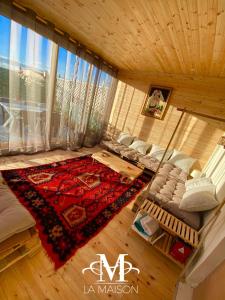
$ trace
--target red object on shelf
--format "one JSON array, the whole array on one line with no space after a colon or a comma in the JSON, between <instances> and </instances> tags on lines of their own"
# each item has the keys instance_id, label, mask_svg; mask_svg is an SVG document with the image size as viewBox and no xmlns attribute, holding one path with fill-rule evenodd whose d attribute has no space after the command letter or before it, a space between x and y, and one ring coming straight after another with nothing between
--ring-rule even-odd
<instances>
[{"instance_id":1,"label":"red object on shelf","mask_svg":"<svg viewBox=\"0 0 225 300\"><path fill-rule=\"evenodd\" d=\"M192 248L188 245L182 241L181 240L177 240L173 245L170 250L170 255L175 259L182 263L185 263L187 259L190 255L192 251Z\"/></svg>"}]
</instances>

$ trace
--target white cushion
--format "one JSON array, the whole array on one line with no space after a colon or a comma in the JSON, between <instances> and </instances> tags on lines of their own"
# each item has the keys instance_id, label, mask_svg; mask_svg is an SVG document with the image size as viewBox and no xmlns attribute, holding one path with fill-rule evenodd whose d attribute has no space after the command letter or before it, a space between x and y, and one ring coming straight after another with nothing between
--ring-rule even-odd
<instances>
[{"instance_id":1,"label":"white cushion","mask_svg":"<svg viewBox=\"0 0 225 300\"><path fill-rule=\"evenodd\" d=\"M10 237L15 234L23 231L34 226L35 222L33 218L30 214L19 202L15 195L11 191L7 185L1 183L0 188L0 242ZM1 174L0 177L1 180Z\"/></svg>"},{"instance_id":2,"label":"white cushion","mask_svg":"<svg viewBox=\"0 0 225 300\"><path fill-rule=\"evenodd\" d=\"M128 147L135 150L139 152L144 155L145 155L147 151L150 147L150 145L145 142L141 140L136 140Z\"/></svg>"},{"instance_id":3,"label":"white cushion","mask_svg":"<svg viewBox=\"0 0 225 300\"><path fill-rule=\"evenodd\" d=\"M134 138L134 137L131 136L127 133L122 133L124 132L120 133L119 138L118 136L117 142L123 145L128 146L133 142Z\"/></svg>"},{"instance_id":4,"label":"white cushion","mask_svg":"<svg viewBox=\"0 0 225 300\"><path fill-rule=\"evenodd\" d=\"M212 209L218 205L219 203L215 197L215 186L211 183L210 185L209 183L204 186L195 186L185 192L181 200L179 208L188 211L193 212L197 212L204 211Z\"/></svg>"},{"instance_id":5,"label":"white cushion","mask_svg":"<svg viewBox=\"0 0 225 300\"><path fill-rule=\"evenodd\" d=\"M193 158L179 151L175 150L174 150L172 155L170 159L169 158L169 162L180 168L184 171L189 174L190 170L194 163L195 163L196 159Z\"/></svg>"},{"instance_id":6,"label":"white cushion","mask_svg":"<svg viewBox=\"0 0 225 300\"><path fill-rule=\"evenodd\" d=\"M215 194L215 192L216 188L214 184L212 184L211 178L201 177L203 178L197 178L191 179L186 181L185 184L186 191L191 190L194 188L200 187L204 187L204 190L208 189L208 191L214 194Z\"/></svg>"},{"instance_id":7,"label":"white cushion","mask_svg":"<svg viewBox=\"0 0 225 300\"><path fill-rule=\"evenodd\" d=\"M161 148L161 146L154 144L153 144L150 151L147 155L155 158L160 161L161 161L162 158L164 154L165 150L164 148ZM174 150L168 150L165 156L163 161L167 161L171 155L173 151Z\"/></svg>"}]
</instances>

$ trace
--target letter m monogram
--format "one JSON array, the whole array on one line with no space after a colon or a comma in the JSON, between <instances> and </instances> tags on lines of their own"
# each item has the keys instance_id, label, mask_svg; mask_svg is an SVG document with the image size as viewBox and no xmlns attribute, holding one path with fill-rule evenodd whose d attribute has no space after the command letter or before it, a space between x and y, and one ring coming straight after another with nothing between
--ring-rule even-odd
<instances>
[{"instance_id":1,"label":"letter m monogram","mask_svg":"<svg viewBox=\"0 0 225 300\"><path fill-rule=\"evenodd\" d=\"M113 281L117 268L119 272L117 280L114 281L118 282L127 282L127 280L125 280L125 274L129 273L131 270L135 271L139 274L140 270L138 268L132 267L132 265L129 261L125 261L125 256L128 256L128 254L121 254L119 255L115 265L114 266L110 266L106 258L105 254L96 254L100 257L99 261L95 261L91 263L89 267L83 269L82 271L83 275L85 271L89 270L93 273L99 276L98 282L106 282L104 274L108 273L108 277L110 281Z\"/></svg>"},{"instance_id":2,"label":"letter m monogram","mask_svg":"<svg viewBox=\"0 0 225 300\"><path fill-rule=\"evenodd\" d=\"M113 279L117 268L119 268L119 279L115 281L120 282L127 282L127 280L125 280L125 274L126 274L132 270L136 270L139 274L139 269L135 268L132 267L132 264L124 259L128 254L121 254L119 255L115 265L113 266L109 266L109 264L106 258L105 254L98 254L96 255L100 256L100 279L99 278L98 282L104 282L103 275L104 275L103 268L105 269L107 273L110 280L111 282ZM129 267L125 268L125 266L126 265Z\"/></svg>"}]
</instances>

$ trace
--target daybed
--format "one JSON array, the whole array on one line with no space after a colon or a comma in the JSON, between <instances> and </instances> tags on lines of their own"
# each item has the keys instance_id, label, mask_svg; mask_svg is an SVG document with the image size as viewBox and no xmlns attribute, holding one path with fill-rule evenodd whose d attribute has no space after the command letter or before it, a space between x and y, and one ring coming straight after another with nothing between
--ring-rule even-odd
<instances>
[{"instance_id":1,"label":"daybed","mask_svg":"<svg viewBox=\"0 0 225 300\"><path fill-rule=\"evenodd\" d=\"M143 203L139 209L135 221L138 215L147 215L157 223L160 228L159 235L152 238L148 237L148 241L166 256L184 268L180 276L183 280L186 276L186 272L204 244L204 242L210 230L218 220L222 218L220 214L224 208L225 202L225 168L224 143L220 142L217 146L211 157L201 173L199 177L183 182L170 176L168 171L171 167L165 164L158 170L160 171L143 194ZM201 211L202 221L200 225L198 215L196 214L197 218L193 218L193 213ZM192 212L191 220L189 217L188 212ZM187 215L181 215L182 211ZM185 252L189 247L189 252ZM190 251L190 245L193 249ZM178 253L179 249L183 251Z\"/></svg>"},{"instance_id":2,"label":"daybed","mask_svg":"<svg viewBox=\"0 0 225 300\"><path fill-rule=\"evenodd\" d=\"M152 182L148 197L150 200L155 201L158 205L166 210L193 228L197 230L201 227L201 214L198 212L190 212L180 209L179 206L182 198L185 192L185 182L187 179L188 174L182 170L168 163L164 163L160 169L159 172Z\"/></svg>"},{"instance_id":3,"label":"daybed","mask_svg":"<svg viewBox=\"0 0 225 300\"><path fill-rule=\"evenodd\" d=\"M33 250L39 247L39 241L37 237L36 232L34 228L35 222L32 216L28 212L19 202L16 197L11 191L7 185L5 184L0 171L0 272L7 268L9 266L13 264L13 262L17 261Z\"/></svg>"},{"instance_id":4,"label":"daybed","mask_svg":"<svg viewBox=\"0 0 225 300\"><path fill-rule=\"evenodd\" d=\"M165 150L157 145L151 145L140 140L125 133L121 133L121 134L114 138L107 136L101 141L101 145L108 150L112 151L118 154L123 158L125 158L132 162L149 170L154 173L159 165L162 156ZM169 159L173 152L171 149L167 154L164 160L165 162Z\"/></svg>"},{"instance_id":5,"label":"daybed","mask_svg":"<svg viewBox=\"0 0 225 300\"><path fill-rule=\"evenodd\" d=\"M129 133L123 133L118 134L114 137L111 135L105 135L100 144L105 148L110 151L112 151L118 154L123 158L125 158L134 163L137 164L143 168L150 170L153 173L155 173L159 165L165 151L161 146L153 144L152 145L141 140L128 134ZM174 164L173 157L179 155L184 155L176 150L171 149L166 151L167 152L162 162L172 161L170 162ZM190 165L187 171L189 174L190 168L196 160L189 157L190 161Z\"/></svg>"},{"instance_id":6,"label":"daybed","mask_svg":"<svg viewBox=\"0 0 225 300\"><path fill-rule=\"evenodd\" d=\"M201 213L195 212L189 212L179 208L180 202L185 191L185 183L188 178L189 171L195 160L175 150L169 150L152 184L148 197L150 199L172 214L192 227L197 230L201 227ZM117 153L123 158L124 157L130 160L137 162L154 173L159 165L160 161L165 150L159 146L155 145L152 146L126 134L127 133L122 133L117 138L117 140L103 140L101 144L108 149ZM141 204L139 197L134 204L133 211L136 211ZM186 160L184 164L180 164L175 159L175 157L181 158L181 161L184 157ZM133 149L132 147L135 141L139 141L139 148ZM122 135L128 138L121 139Z\"/></svg>"}]
</instances>

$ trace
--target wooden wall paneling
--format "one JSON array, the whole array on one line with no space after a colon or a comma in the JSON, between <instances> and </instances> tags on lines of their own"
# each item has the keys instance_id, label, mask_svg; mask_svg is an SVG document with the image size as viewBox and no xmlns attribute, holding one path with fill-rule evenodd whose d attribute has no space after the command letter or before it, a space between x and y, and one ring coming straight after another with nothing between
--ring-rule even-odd
<instances>
[{"instance_id":1,"label":"wooden wall paneling","mask_svg":"<svg viewBox=\"0 0 225 300\"><path fill-rule=\"evenodd\" d=\"M178 107L184 107L198 111L204 113L222 117L225 116L225 79L223 78L208 77L192 76L185 76L173 74L165 74L163 75L155 73L141 72L133 72L119 71L119 79L121 79L132 86L146 93L148 90L150 84L157 84L166 86L170 86L174 88L171 99L171 103Z\"/></svg>"},{"instance_id":2,"label":"wooden wall paneling","mask_svg":"<svg viewBox=\"0 0 225 300\"><path fill-rule=\"evenodd\" d=\"M180 115L180 111L177 111L176 106L181 107L221 117L225 117L225 85L222 79L211 78L170 76L161 77L151 74L120 71L119 76L120 82L119 82L112 113L110 119L110 124L120 131L126 131L144 140L161 145L165 147L176 125ZM197 168L201 168L208 159L214 148L219 138L223 133L225 129L225 124L218 121L214 121L201 117L193 116L186 114L182 122L174 139L172 146L198 159ZM170 86L174 88L171 98L169 108L163 121L141 115L142 108L150 84L156 84Z\"/></svg>"},{"instance_id":3,"label":"wooden wall paneling","mask_svg":"<svg viewBox=\"0 0 225 300\"><path fill-rule=\"evenodd\" d=\"M225 287L223 279L225 274L225 262L218 267L217 267L215 271L211 274L202 282L200 284L197 288L194 289L193 298L193 300L210 300L213 298L218 300L222 300L224 299L225 291Z\"/></svg>"}]
</instances>

